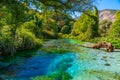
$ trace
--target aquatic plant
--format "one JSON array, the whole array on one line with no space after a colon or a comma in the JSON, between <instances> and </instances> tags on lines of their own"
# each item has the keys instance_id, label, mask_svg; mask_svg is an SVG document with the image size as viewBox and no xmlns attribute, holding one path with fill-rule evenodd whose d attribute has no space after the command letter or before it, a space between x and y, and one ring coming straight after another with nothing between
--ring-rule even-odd
<instances>
[{"instance_id":1,"label":"aquatic plant","mask_svg":"<svg viewBox=\"0 0 120 80\"><path fill-rule=\"evenodd\" d=\"M54 72L53 74L50 74L46 76L38 76L34 78L31 78L31 80L70 80L72 78L67 72L61 71L56 71L58 72Z\"/></svg>"},{"instance_id":2,"label":"aquatic plant","mask_svg":"<svg viewBox=\"0 0 120 80\"><path fill-rule=\"evenodd\" d=\"M57 42L53 40L53 41L46 43L48 44L42 45L44 46L40 49L48 53L60 53L73 52L81 52L80 46L79 46L74 42L69 41L65 40L58 40ZM78 42L77 41L77 43L78 43Z\"/></svg>"},{"instance_id":3,"label":"aquatic plant","mask_svg":"<svg viewBox=\"0 0 120 80\"><path fill-rule=\"evenodd\" d=\"M104 80L119 80L120 78L120 74L119 73L115 73L107 71L94 70L89 70L88 73L94 75L99 79Z\"/></svg>"},{"instance_id":4,"label":"aquatic plant","mask_svg":"<svg viewBox=\"0 0 120 80\"><path fill-rule=\"evenodd\" d=\"M73 80L120 80L120 74L119 73L115 73L107 71L97 70L83 70L85 71L75 77Z\"/></svg>"}]
</instances>

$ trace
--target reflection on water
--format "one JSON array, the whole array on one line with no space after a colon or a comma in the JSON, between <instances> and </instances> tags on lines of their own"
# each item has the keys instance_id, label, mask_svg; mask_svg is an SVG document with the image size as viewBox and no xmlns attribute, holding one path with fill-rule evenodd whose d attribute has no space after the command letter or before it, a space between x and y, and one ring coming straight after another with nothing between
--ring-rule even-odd
<instances>
[{"instance_id":1,"label":"reflection on water","mask_svg":"<svg viewBox=\"0 0 120 80\"><path fill-rule=\"evenodd\" d=\"M53 53L48 53L45 51L36 51L34 54L34 56L22 58L17 59L17 62L13 64L6 67L3 67L1 70L1 77L3 77L9 80L28 80L33 78L34 79L33 77L40 78L37 80L42 80L44 77L44 80L52 80L57 79L62 80L66 80L70 79L71 80L71 78L65 77L66 76L72 77L72 79L73 80L120 80L120 52L112 52L108 53L101 50L91 49L79 46L78 45L79 42L77 40L77 42L73 40L53 40L46 42L44 46L43 45L44 50L52 48L55 46L59 47L63 46L68 49L68 48L71 49L72 51L69 50L67 53L67 51L60 53L59 54L53 51ZM80 49L80 51L78 50L74 52L74 50L70 48L75 48L75 50L77 45L77 49ZM69 43L72 47L69 48L69 46L66 47L65 45L68 45ZM62 49L63 51L63 48L59 48ZM38 76L40 77L35 77ZM60 77L61 75L61 79Z\"/></svg>"}]
</instances>

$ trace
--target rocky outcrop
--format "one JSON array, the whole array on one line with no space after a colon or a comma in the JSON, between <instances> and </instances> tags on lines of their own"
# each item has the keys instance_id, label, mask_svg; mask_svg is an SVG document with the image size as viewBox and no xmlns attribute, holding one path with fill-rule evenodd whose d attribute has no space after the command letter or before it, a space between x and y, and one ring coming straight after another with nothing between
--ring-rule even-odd
<instances>
[{"instance_id":1,"label":"rocky outcrop","mask_svg":"<svg viewBox=\"0 0 120 80\"><path fill-rule=\"evenodd\" d=\"M105 20L105 19L110 21L113 22L115 21L115 14L117 10L107 9L99 11L99 21Z\"/></svg>"}]
</instances>

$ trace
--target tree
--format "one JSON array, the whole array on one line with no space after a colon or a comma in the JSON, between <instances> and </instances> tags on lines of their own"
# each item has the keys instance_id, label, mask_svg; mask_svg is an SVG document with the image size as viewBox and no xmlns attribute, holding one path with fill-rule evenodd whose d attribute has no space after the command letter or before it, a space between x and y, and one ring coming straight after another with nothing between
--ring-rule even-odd
<instances>
[{"instance_id":1,"label":"tree","mask_svg":"<svg viewBox=\"0 0 120 80\"><path fill-rule=\"evenodd\" d=\"M65 26L62 27L61 32L62 33L64 34L68 34L70 31L69 27L65 25Z\"/></svg>"},{"instance_id":2,"label":"tree","mask_svg":"<svg viewBox=\"0 0 120 80\"><path fill-rule=\"evenodd\" d=\"M98 27L99 20L98 19L98 11L96 7L94 7L94 13L91 11L86 12L88 13L83 13L80 17L77 22L75 22L73 27L72 34L75 36L79 36L83 39L89 39L94 38L99 36Z\"/></svg>"},{"instance_id":3,"label":"tree","mask_svg":"<svg viewBox=\"0 0 120 80\"><path fill-rule=\"evenodd\" d=\"M22 24L20 23L26 22L24 21L25 19L26 14L25 16L25 14L26 10L25 12L26 7L21 3L17 1L12 1L14 0L10 1L9 0L8 5L6 2L6 8L7 6L9 13L10 11L11 17L11 21L10 19L9 23L11 26L10 25L11 29L11 30L13 41L11 45L12 45L11 52L10 52L12 56L15 50L16 51L15 47L16 35L17 28Z\"/></svg>"},{"instance_id":4,"label":"tree","mask_svg":"<svg viewBox=\"0 0 120 80\"><path fill-rule=\"evenodd\" d=\"M71 13L80 12L86 12L88 10L92 9L95 3L96 2L99 0L8 0L10 1L6 0L1 0L0 2L9 3L10 2L14 2L14 1L23 3L27 5L28 7L41 12L45 12L47 10L59 12Z\"/></svg>"},{"instance_id":5,"label":"tree","mask_svg":"<svg viewBox=\"0 0 120 80\"><path fill-rule=\"evenodd\" d=\"M17 47L17 39L18 41L17 37L18 37L17 33L17 29L25 22L29 20L28 14L27 13L28 9L25 4L15 0L8 0L10 1L5 2L7 1L2 1L4 2L0 3L1 6L2 4L2 8L1 11L2 15L1 20L2 20L0 25L4 28L0 29L2 30L1 33L0 40L0 44L2 44L2 46L0 48L3 50L0 50L1 51L3 52L1 53L10 53L12 56L15 51L16 51ZM5 28L6 30L9 29L9 32L5 32ZM3 26L8 26L7 28ZM8 42L8 43L6 42L7 40ZM9 34L10 33L12 34ZM9 37L6 37L7 36Z\"/></svg>"},{"instance_id":6,"label":"tree","mask_svg":"<svg viewBox=\"0 0 120 80\"><path fill-rule=\"evenodd\" d=\"M120 11L117 11L116 13L116 17L115 21L111 26L109 33L109 36L116 37L120 38Z\"/></svg>"},{"instance_id":7,"label":"tree","mask_svg":"<svg viewBox=\"0 0 120 80\"><path fill-rule=\"evenodd\" d=\"M39 0L41 1L36 0L32 1L28 0L21 0L25 2L27 1L28 3L32 3L34 6L35 4L38 9L38 6L37 4L46 6L47 7L49 8L47 9L54 10L52 9L59 11L59 10L62 11L66 11L68 12L73 11L71 12L76 11L85 11L89 9L93 9L92 8L94 4L94 2L98 1L96 0L46 0L48 1L44 0ZM41 9L42 7L41 5L39 8Z\"/></svg>"},{"instance_id":8,"label":"tree","mask_svg":"<svg viewBox=\"0 0 120 80\"><path fill-rule=\"evenodd\" d=\"M14 52L15 52L17 48L16 44L17 45L16 41L18 40L17 38L19 37L18 33L18 29L19 29L24 25L22 24L27 25L25 28L25 29L28 28L28 25L29 24L32 24L32 27L34 27L34 30L30 29L29 29L28 33L23 33L30 37L34 35L36 36L35 37L39 37L39 35L37 33L47 32L47 36L49 34L53 36L54 36L53 34L58 33L63 29L58 27L61 26L63 26L62 27L66 25L71 29L71 25L69 25L70 21L69 23L70 18L65 19L65 18L67 17L62 17L64 18L62 19L60 17L60 21L53 18L51 18L51 13L48 12L52 12L57 13L59 12L67 14L67 16L68 18L68 13L79 12L83 11L84 12L89 9L93 9L92 8L94 4L93 3L97 0L0 0L0 8L1 6L0 13L0 31L4 30L2 31L4 32L0 32L0 39L1 38L5 40L7 40L8 37L1 37L2 36L6 36L6 31L4 31L5 26L9 26L6 28L8 28L11 34L9 35L10 39L10 44L9 44L11 48L10 49L10 53L12 56ZM34 11L31 13L38 12L40 13L38 14L42 14L42 18L37 15L33 16L32 15L32 14L29 14L29 10ZM0 47L1 45L2 41L1 39L0 43ZM6 45L5 41L3 45L3 46ZM63 20L64 19L65 21L65 22L61 20ZM29 37L26 37L30 40L32 40L28 38ZM27 24L27 21L29 23ZM65 29L64 29L65 31L67 30ZM27 34L29 33L30 35ZM45 16L44 14L45 12ZM57 29L61 29L59 30ZM41 29L38 29L39 28Z\"/></svg>"},{"instance_id":9,"label":"tree","mask_svg":"<svg viewBox=\"0 0 120 80\"><path fill-rule=\"evenodd\" d=\"M102 20L99 24L99 31L102 36L105 36L108 32L112 23L111 21L104 19L106 20Z\"/></svg>"}]
</instances>

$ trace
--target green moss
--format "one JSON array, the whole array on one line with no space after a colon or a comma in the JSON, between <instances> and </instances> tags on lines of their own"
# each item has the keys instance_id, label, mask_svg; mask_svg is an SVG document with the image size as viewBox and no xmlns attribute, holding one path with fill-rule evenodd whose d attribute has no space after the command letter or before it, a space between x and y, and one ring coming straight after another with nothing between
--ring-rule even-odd
<instances>
[{"instance_id":1,"label":"green moss","mask_svg":"<svg viewBox=\"0 0 120 80\"><path fill-rule=\"evenodd\" d=\"M58 72L53 72L55 73L51 74L44 76L40 76L30 79L33 80L70 80L72 78L67 72L61 71L56 71Z\"/></svg>"},{"instance_id":2,"label":"green moss","mask_svg":"<svg viewBox=\"0 0 120 80\"><path fill-rule=\"evenodd\" d=\"M81 50L79 46L76 45L78 44L74 42L74 43L68 40L56 40L58 41L54 41L50 43L44 44L44 46L40 49L48 53L60 53L73 52L81 52Z\"/></svg>"},{"instance_id":3,"label":"green moss","mask_svg":"<svg viewBox=\"0 0 120 80\"><path fill-rule=\"evenodd\" d=\"M93 60L96 60L96 58L93 58Z\"/></svg>"},{"instance_id":4,"label":"green moss","mask_svg":"<svg viewBox=\"0 0 120 80\"><path fill-rule=\"evenodd\" d=\"M106 71L94 70L90 70L85 72L87 72L87 73L91 75L95 75L98 79L103 80L120 80L120 74L116 73L114 73Z\"/></svg>"},{"instance_id":5,"label":"green moss","mask_svg":"<svg viewBox=\"0 0 120 80\"><path fill-rule=\"evenodd\" d=\"M60 53L71 52L69 50L59 49L55 48L52 48L48 49L41 49L41 50L46 52L49 53Z\"/></svg>"}]
</instances>

